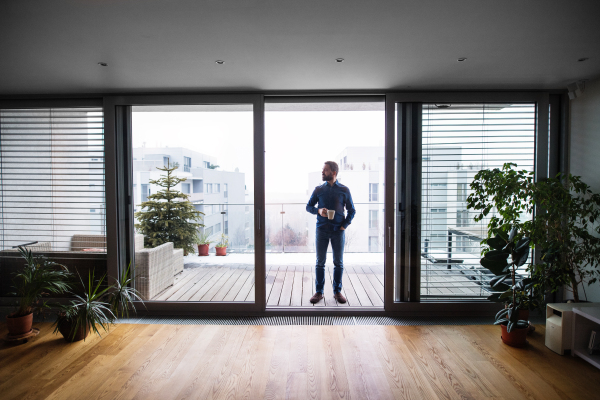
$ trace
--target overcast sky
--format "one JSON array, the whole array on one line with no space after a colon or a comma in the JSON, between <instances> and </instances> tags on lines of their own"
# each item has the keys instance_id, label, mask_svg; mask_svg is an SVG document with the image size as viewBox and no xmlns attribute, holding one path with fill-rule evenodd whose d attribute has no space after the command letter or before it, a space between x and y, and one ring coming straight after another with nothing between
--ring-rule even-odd
<instances>
[{"instance_id":1,"label":"overcast sky","mask_svg":"<svg viewBox=\"0 0 600 400\"><path fill-rule=\"evenodd\" d=\"M272 111L266 113L265 145L266 149L266 184L267 202L271 193L305 193L308 188L308 172L321 171L324 161L335 160L338 153L348 146L384 146L384 111ZM231 112L133 112L133 147L162 147L185 147L215 157L221 170L233 171L237 168L246 174L246 184L249 190L253 187L252 112L235 111Z\"/></svg>"},{"instance_id":2,"label":"overcast sky","mask_svg":"<svg viewBox=\"0 0 600 400\"><path fill-rule=\"evenodd\" d=\"M321 170L325 160L338 161L337 155L345 148L352 146L384 146L384 111L267 111L265 116L266 178L267 202L280 200L281 194L299 194L298 201L305 201L309 173ZM251 111L187 111L183 112L133 112L133 147L185 147L215 157L221 170L233 171L237 168L245 174L248 191L253 191L253 128ZM531 159L533 150L533 137L528 133L523 137L516 136L520 128L531 133L534 107L511 106L500 109L492 109L482 113L481 109L471 111L435 109L424 113L424 155L429 145L462 146L462 158L465 163L481 165L481 160L516 161L520 158ZM464 131L459 136L454 130ZM237 106L217 106L224 108Z\"/></svg>"}]
</instances>

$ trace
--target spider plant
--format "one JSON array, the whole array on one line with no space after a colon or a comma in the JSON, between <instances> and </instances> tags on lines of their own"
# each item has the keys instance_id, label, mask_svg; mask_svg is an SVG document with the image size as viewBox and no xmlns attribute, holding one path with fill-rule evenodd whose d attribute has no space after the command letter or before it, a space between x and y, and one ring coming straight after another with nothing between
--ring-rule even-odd
<instances>
[{"instance_id":1,"label":"spider plant","mask_svg":"<svg viewBox=\"0 0 600 400\"><path fill-rule=\"evenodd\" d=\"M72 293L76 299L70 301L68 305L59 305L59 314L55 324L56 325L54 333L61 332L65 337L65 339L73 341L80 329L89 329L101 336L97 324L106 331L110 325L116 318L110 307L110 304L101 299L108 291L110 287L101 288L105 275L98 281L94 283L94 275L92 271L88 277L88 285L84 284L83 279L79 276L80 281L84 289L82 294Z\"/></svg>"},{"instance_id":2,"label":"spider plant","mask_svg":"<svg viewBox=\"0 0 600 400\"><path fill-rule=\"evenodd\" d=\"M34 257L30 249L19 246L19 252L26 262L25 267L20 271L16 273L13 280L13 284L17 292L11 293L20 297L19 306L18 310L13 315L13 317L20 317L30 314L35 311L40 312L49 307L46 302L42 301L42 297L51 294L60 294L70 290L70 286L68 282L71 278L71 274L66 267L58 263L49 261L42 257Z\"/></svg>"},{"instance_id":3,"label":"spider plant","mask_svg":"<svg viewBox=\"0 0 600 400\"><path fill-rule=\"evenodd\" d=\"M95 281L93 272L89 275L87 286L79 276L83 289L83 294L73 293L75 299L67 305L59 305L59 314L54 332L61 331L69 341L74 341L76 336L81 329L87 330L88 328L100 336L98 325L106 331L117 318L129 317L130 308L136 311L132 306L133 301L143 301L136 290L128 285L132 282L130 274L130 264L127 269L123 270L118 280L112 285L102 288L106 275Z\"/></svg>"},{"instance_id":4,"label":"spider plant","mask_svg":"<svg viewBox=\"0 0 600 400\"><path fill-rule=\"evenodd\" d=\"M133 301L140 301L144 304L136 289L129 286L132 281L130 274L131 262L127 268L123 270L119 279L108 289L108 302L110 305L111 311L115 314L117 318L122 318L124 317L129 318L129 310L131 309L136 310L132 306Z\"/></svg>"}]
</instances>

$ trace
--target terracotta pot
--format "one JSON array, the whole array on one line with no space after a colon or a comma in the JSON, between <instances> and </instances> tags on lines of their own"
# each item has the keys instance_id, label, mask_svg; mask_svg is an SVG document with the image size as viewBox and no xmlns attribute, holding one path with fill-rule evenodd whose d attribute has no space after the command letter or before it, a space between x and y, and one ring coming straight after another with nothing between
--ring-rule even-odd
<instances>
[{"instance_id":1,"label":"terracotta pot","mask_svg":"<svg viewBox=\"0 0 600 400\"><path fill-rule=\"evenodd\" d=\"M507 325L501 324L502 334L501 338L504 343L510 346L515 347L522 347L526 346L527 342L526 338L529 331L529 327L525 328L518 328L514 327L509 334L507 331Z\"/></svg>"},{"instance_id":2,"label":"terracotta pot","mask_svg":"<svg viewBox=\"0 0 600 400\"><path fill-rule=\"evenodd\" d=\"M32 329L33 313L31 313L24 316L16 317L11 314L6 317L7 326L10 336L16 336L21 335L29 333Z\"/></svg>"},{"instance_id":3,"label":"terracotta pot","mask_svg":"<svg viewBox=\"0 0 600 400\"><path fill-rule=\"evenodd\" d=\"M73 337L74 323L68 320L62 320L59 324L59 330L62 335L67 342L73 342L80 341L86 338L90 332L90 328L89 324L86 326L80 326Z\"/></svg>"},{"instance_id":4,"label":"terracotta pot","mask_svg":"<svg viewBox=\"0 0 600 400\"><path fill-rule=\"evenodd\" d=\"M216 251L216 255L219 256L225 256L226 254L226 247L215 247Z\"/></svg>"},{"instance_id":5,"label":"terracotta pot","mask_svg":"<svg viewBox=\"0 0 600 400\"><path fill-rule=\"evenodd\" d=\"M198 244L198 255L201 256L208 256L209 254L209 245L207 244Z\"/></svg>"}]
</instances>

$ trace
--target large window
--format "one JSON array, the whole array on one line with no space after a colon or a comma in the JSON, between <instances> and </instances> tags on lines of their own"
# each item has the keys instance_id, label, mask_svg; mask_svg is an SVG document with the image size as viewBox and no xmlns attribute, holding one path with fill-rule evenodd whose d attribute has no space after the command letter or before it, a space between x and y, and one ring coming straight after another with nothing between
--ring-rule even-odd
<instances>
[{"instance_id":1,"label":"large window","mask_svg":"<svg viewBox=\"0 0 600 400\"><path fill-rule=\"evenodd\" d=\"M51 108L47 109L4 109L0 110L0 213L0 244L4 260L3 275L10 269L10 255L15 253L15 246L27 244L32 251L45 253L66 264L66 258L81 257L106 259L106 222L103 111L98 108Z\"/></svg>"},{"instance_id":2,"label":"large window","mask_svg":"<svg viewBox=\"0 0 600 400\"><path fill-rule=\"evenodd\" d=\"M501 168L505 162L517 163L519 169L532 171L534 167L535 129L535 104L424 104L422 114L422 192L421 215L421 299L463 299L484 298L489 295L489 282L493 275L479 265L480 253L480 241L486 236L488 219L475 223L466 206L466 199L470 192L469 184L480 169Z\"/></svg>"}]
</instances>

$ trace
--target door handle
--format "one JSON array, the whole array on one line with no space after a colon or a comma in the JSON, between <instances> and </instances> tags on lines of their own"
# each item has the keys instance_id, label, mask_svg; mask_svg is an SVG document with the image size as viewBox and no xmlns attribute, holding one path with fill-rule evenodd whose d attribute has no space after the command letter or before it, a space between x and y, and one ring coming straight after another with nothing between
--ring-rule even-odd
<instances>
[{"instance_id":1,"label":"door handle","mask_svg":"<svg viewBox=\"0 0 600 400\"><path fill-rule=\"evenodd\" d=\"M391 226L388 226L388 247L392 248L391 243Z\"/></svg>"}]
</instances>

